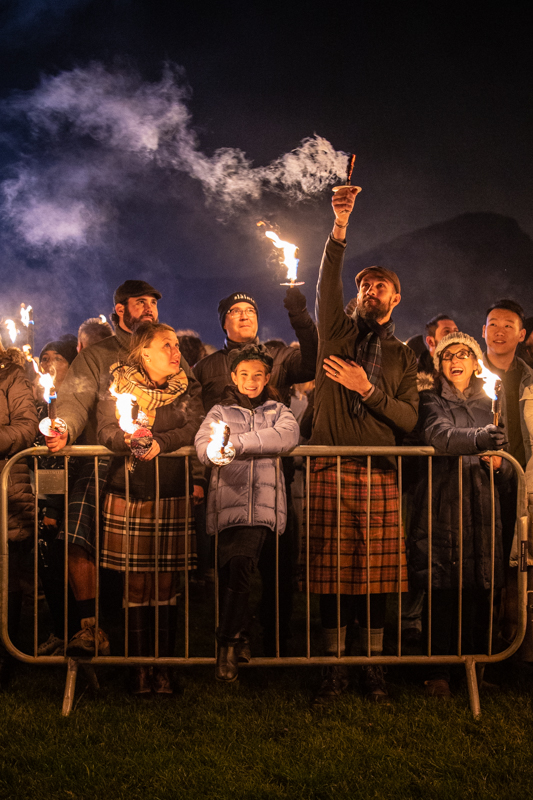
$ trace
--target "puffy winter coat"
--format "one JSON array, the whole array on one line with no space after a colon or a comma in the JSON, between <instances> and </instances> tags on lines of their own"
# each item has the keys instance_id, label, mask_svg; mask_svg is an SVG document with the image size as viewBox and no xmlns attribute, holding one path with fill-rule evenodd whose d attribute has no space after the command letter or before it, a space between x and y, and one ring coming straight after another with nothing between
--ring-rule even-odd
<instances>
[{"instance_id":1,"label":"puffy winter coat","mask_svg":"<svg viewBox=\"0 0 533 800\"><path fill-rule=\"evenodd\" d=\"M10 457L31 446L37 433L38 422L37 413L30 385L22 368L13 364L9 358L3 357L0 361L0 473ZM8 494L8 538L14 542L27 538L33 530L34 510L34 502L28 465L21 461L14 465L10 471Z\"/></svg>"},{"instance_id":2,"label":"puffy winter coat","mask_svg":"<svg viewBox=\"0 0 533 800\"><path fill-rule=\"evenodd\" d=\"M212 433L211 422L224 421L230 428L230 440L236 450L236 458L230 464L212 469L207 506L207 532L212 534L229 527L244 525L255 526L266 526L275 531L277 509L277 531L282 534L285 529L287 516L285 485L281 465L278 474L278 489L276 505L276 460L272 458L257 458L253 456L275 455L288 451L298 444L299 427L291 411L281 403L272 400L268 400L255 409L235 404L227 405L216 404L207 415L196 436L195 441L198 457L202 463L212 466L205 452ZM238 393L234 392L235 400Z\"/></svg>"},{"instance_id":3,"label":"puffy winter coat","mask_svg":"<svg viewBox=\"0 0 533 800\"><path fill-rule=\"evenodd\" d=\"M469 397L455 394L445 381L441 391L424 391L420 393L419 433L424 443L447 455L462 455L462 484L463 550L462 559L464 588L488 589L491 585L491 505L489 465L481 461L475 442L476 430L492 422L491 401L483 391L481 379L474 379L474 393ZM437 589L452 588L458 585L460 560L459 543L459 458L436 458L432 461L432 586ZM408 560L411 584L416 587L428 588L428 488L427 469L412 490L411 517L408 536ZM501 587L504 581L504 572L500 514L497 486L510 478L513 470L508 461L502 460L502 466L495 475L495 561L494 586Z\"/></svg>"}]
</instances>

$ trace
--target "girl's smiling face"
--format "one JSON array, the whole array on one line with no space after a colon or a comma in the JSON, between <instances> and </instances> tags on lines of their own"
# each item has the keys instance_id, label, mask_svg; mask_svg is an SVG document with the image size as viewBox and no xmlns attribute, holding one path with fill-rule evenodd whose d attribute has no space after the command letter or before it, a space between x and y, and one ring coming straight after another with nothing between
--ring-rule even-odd
<instances>
[{"instance_id":1,"label":"girl's smiling face","mask_svg":"<svg viewBox=\"0 0 533 800\"><path fill-rule=\"evenodd\" d=\"M268 373L265 363L259 360L253 360L251 361L242 361L238 363L235 371L231 373L232 379L240 393L251 398L257 398L268 383L270 378L270 373Z\"/></svg>"}]
</instances>

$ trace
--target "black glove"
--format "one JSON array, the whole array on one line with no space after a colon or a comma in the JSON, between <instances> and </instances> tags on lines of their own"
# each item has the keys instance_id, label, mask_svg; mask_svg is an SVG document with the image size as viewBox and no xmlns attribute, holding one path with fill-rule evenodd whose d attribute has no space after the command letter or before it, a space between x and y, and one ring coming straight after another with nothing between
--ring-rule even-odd
<instances>
[{"instance_id":1,"label":"black glove","mask_svg":"<svg viewBox=\"0 0 533 800\"><path fill-rule=\"evenodd\" d=\"M475 440L476 446L480 451L491 450L497 450L502 449L505 444L507 444L505 433L501 428L493 424L489 424L477 430Z\"/></svg>"},{"instance_id":2,"label":"black glove","mask_svg":"<svg viewBox=\"0 0 533 800\"><path fill-rule=\"evenodd\" d=\"M307 304L305 295L295 286L289 286L287 289L284 301L284 307L291 313L296 314L305 310Z\"/></svg>"}]
</instances>

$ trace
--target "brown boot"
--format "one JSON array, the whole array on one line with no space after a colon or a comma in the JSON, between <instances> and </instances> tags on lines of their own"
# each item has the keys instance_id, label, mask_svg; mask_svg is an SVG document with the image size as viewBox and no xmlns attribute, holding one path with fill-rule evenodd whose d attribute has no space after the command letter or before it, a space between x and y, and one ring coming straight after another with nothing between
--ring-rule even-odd
<instances>
[{"instance_id":1,"label":"brown boot","mask_svg":"<svg viewBox=\"0 0 533 800\"><path fill-rule=\"evenodd\" d=\"M140 699L150 699L151 697L152 687L150 677L150 667L146 666L142 666L138 667L133 667L130 672L130 693L134 696Z\"/></svg>"}]
</instances>

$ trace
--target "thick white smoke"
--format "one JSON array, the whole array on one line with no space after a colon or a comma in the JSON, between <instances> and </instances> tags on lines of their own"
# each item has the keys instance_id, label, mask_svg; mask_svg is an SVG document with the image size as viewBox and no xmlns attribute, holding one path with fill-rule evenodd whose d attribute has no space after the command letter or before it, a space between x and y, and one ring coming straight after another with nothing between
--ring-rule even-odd
<instances>
[{"instance_id":1,"label":"thick white smoke","mask_svg":"<svg viewBox=\"0 0 533 800\"><path fill-rule=\"evenodd\" d=\"M266 167L255 167L240 149L221 148L211 156L202 153L187 104L188 94L180 68L167 65L159 82L145 82L134 72L124 69L108 70L98 62L86 67L44 78L35 90L17 95L4 104L4 112L19 122L26 119L31 126L31 140L23 160L12 167L12 174L2 185L2 214L25 244L32 247L78 246L94 242L113 216L114 202L124 196L141 196L144 183L154 171L181 173L200 182L207 201L218 217L228 216L237 209L259 199L264 192L279 193L290 203L310 198L346 174L346 154L335 151L328 141L316 135L306 139L293 151L280 157Z\"/></svg>"}]
</instances>

